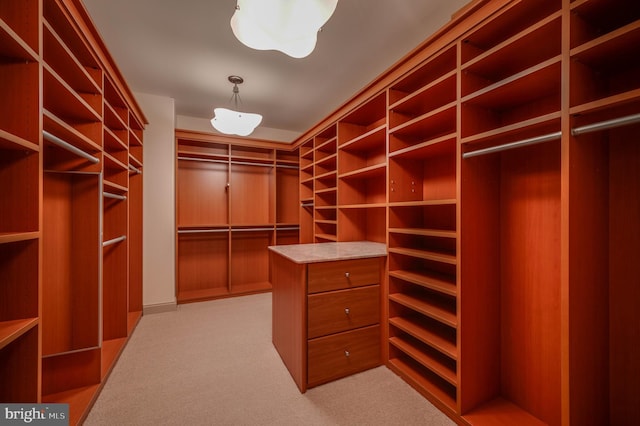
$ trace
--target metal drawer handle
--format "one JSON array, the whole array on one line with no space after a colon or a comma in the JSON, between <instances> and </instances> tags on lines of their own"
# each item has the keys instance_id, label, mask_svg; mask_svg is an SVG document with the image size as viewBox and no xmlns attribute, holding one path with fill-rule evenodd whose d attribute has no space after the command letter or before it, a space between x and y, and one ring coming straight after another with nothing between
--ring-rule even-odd
<instances>
[{"instance_id":1,"label":"metal drawer handle","mask_svg":"<svg viewBox=\"0 0 640 426\"><path fill-rule=\"evenodd\" d=\"M346 315L350 315L350 310L349 308L345 308L345 313Z\"/></svg>"},{"instance_id":2,"label":"metal drawer handle","mask_svg":"<svg viewBox=\"0 0 640 426\"><path fill-rule=\"evenodd\" d=\"M350 352L347 350L345 350L345 357L348 357L346 358L350 357Z\"/></svg>"}]
</instances>

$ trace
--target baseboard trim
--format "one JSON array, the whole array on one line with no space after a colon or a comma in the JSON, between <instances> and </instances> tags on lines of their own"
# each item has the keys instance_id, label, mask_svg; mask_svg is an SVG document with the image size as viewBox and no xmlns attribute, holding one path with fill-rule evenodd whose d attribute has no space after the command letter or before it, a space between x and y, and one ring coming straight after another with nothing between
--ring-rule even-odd
<instances>
[{"instance_id":1,"label":"baseboard trim","mask_svg":"<svg viewBox=\"0 0 640 426\"><path fill-rule=\"evenodd\" d=\"M177 309L177 302L169 302L167 303L163 303L143 306L143 315L155 314L160 313L176 311Z\"/></svg>"}]
</instances>

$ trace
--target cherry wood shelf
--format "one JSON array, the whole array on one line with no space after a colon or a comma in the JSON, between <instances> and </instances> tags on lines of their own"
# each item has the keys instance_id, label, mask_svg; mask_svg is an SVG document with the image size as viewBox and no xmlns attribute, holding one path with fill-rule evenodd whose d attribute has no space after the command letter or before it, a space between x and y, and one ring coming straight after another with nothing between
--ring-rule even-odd
<instances>
[{"instance_id":1,"label":"cherry wood shelf","mask_svg":"<svg viewBox=\"0 0 640 426\"><path fill-rule=\"evenodd\" d=\"M455 371L453 371L446 365L437 358L429 355L421 348L410 342L401 338L395 337L391 337L389 340L390 344L394 346L446 381L455 386L457 385L456 375Z\"/></svg>"},{"instance_id":2,"label":"cherry wood shelf","mask_svg":"<svg viewBox=\"0 0 640 426\"><path fill-rule=\"evenodd\" d=\"M388 296L390 300L431 318L451 327L457 327L458 323L456 315L449 310L425 300L408 294L392 294Z\"/></svg>"},{"instance_id":3,"label":"cherry wood shelf","mask_svg":"<svg viewBox=\"0 0 640 426\"><path fill-rule=\"evenodd\" d=\"M451 296L457 296L457 287L455 281L450 277L433 271L425 270L394 270L389 272L389 276L395 278L405 281Z\"/></svg>"},{"instance_id":4,"label":"cherry wood shelf","mask_svg":"<svg viewBox=\"0 0 640 426\"><path fill-rule=\"evenodd\" d=\"M451 339L443 337L442 335L427 328L416 319L415 318L391 317L389 320L389 324L394 327L405 332L433 348L439 351L453 360L457 360L458 354L455 339L452 343Z\"/></svg>"},{"instance_id":5,"label":"cherry wood shelf","mask_svg":"<svg viewBox=\"0 0 640 426\"><path fill-rule=\"evenodd\" d=\"M451 414L456 413L456 404L455 393L453 390L447 391L433 382L425 372L421 371L419 367L406 359L395 357L388 360L389 368L405 379L411 385L429 399L437 406Z\"/></svg>"},{"instance_id":6,"label":"cherry wood shelf","mask_svg":"<svg viewBox=\"0 0 640 426\"><path fill-rule=\"evenodd\" d=\"M27 319L22 319L7 321L0 321L0 350L10 344L33 328L38 325L38 318L29 318Z\"/></svg>"}]
</instances>

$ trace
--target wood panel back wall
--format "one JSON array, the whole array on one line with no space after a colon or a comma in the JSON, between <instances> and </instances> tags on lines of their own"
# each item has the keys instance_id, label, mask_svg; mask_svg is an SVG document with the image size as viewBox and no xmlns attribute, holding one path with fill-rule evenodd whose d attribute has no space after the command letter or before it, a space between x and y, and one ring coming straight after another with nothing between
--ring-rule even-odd
<instances>
[{"instance_id":1,"label":"wood panel back wall","mask_svg":"<svg viewBox=\"0 0 640 426\"><path fill-rule=\"evenodd\" d=\"M204 134L178 130L176 134L177 161L176 203L177 215L177 295L179 303L267 291L271 289L267 247L271 245L297 243L300 237L298 215L298 153L276 144Z\"/></svg>"}]
</instances>

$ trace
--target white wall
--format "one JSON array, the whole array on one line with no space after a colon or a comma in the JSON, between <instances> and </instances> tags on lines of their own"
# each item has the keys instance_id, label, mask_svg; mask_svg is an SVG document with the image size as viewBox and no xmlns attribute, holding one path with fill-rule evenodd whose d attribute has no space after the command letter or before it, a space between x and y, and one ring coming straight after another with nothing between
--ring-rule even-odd
<instances>
[{"instance_id":1,"label":"white wall","mask_svg":"<svg viewBox=\"0 0 640 426\"><path fill-rule=\"evenodd\" d=\"M149 122L144 131L143 175L143 304L145 313L172 309L176 308L175 283L175 152L174 147L175 133L175 99L154 95L136 93L135 96Z\"/></svg>"}]
</instances>

